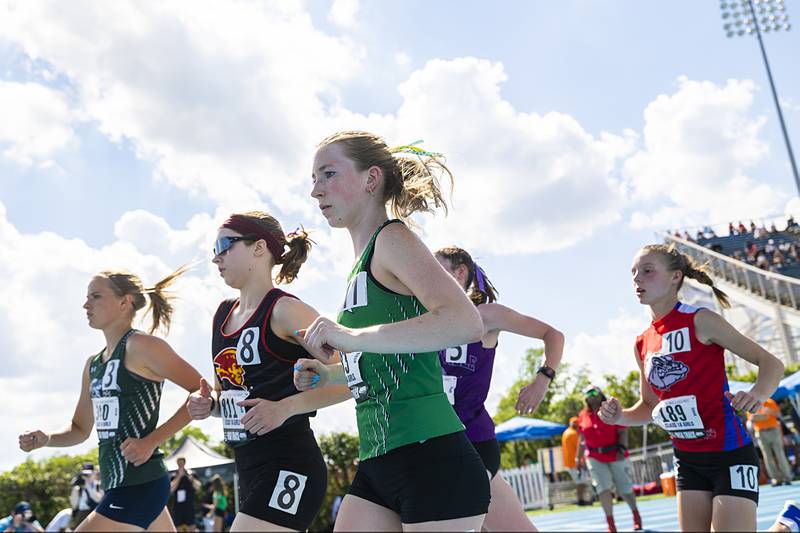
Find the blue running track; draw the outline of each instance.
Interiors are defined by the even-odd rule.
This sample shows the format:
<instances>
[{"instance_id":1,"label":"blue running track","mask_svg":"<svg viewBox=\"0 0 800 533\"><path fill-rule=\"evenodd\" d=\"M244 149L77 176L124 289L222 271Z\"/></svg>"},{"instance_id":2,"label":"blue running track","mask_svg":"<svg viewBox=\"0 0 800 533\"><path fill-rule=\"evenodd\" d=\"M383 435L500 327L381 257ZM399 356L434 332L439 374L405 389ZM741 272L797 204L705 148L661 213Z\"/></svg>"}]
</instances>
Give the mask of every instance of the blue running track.
<instances>
[{"instance_id":1,"label":"blue running track","mask_svg":"<svg viewBox=\"0 0 800 533\"><path fill-rule=\"evenodd\" d=\"M541 531L607 531L607 526L599 501L592 506L573 511L542 514L531 517L534 524ZM645 531L678 531L677 502L676 497L668 497L644 502L639 502L638 506L641 514ZM761 486L757 517L758 530L764 531L771 526L786 500L791 499L800 500L800 483L795 482L792 486L773 487L769 486ZM631 514L627 504L619 503L614 505L614 514L616 525L619 531L631 531L633 526Z\"/></svg>"}]
</instances>

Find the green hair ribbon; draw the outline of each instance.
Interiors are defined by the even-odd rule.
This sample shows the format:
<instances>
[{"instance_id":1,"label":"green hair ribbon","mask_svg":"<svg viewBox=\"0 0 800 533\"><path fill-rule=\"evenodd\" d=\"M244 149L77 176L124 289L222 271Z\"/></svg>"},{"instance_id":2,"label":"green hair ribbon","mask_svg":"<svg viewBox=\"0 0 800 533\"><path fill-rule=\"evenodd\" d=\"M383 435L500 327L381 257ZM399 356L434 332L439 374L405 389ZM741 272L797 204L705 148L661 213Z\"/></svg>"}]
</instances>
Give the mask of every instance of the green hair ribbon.
<instances>
[{"instance_id":1,"label":"green hair ribbon","mask_svg":"<svg viewBox=\"0 0 800 533\"><path fill-rule=\"evenodd\" d=\"M416 155L422 157L424 156L429 157L442 157L443 154L435 152L430 152L425 150L418 145L424 142L423 140L418 140L409 144L397 146L388 149L391 154L402 153Z\"/></svg>"}]
</instances>

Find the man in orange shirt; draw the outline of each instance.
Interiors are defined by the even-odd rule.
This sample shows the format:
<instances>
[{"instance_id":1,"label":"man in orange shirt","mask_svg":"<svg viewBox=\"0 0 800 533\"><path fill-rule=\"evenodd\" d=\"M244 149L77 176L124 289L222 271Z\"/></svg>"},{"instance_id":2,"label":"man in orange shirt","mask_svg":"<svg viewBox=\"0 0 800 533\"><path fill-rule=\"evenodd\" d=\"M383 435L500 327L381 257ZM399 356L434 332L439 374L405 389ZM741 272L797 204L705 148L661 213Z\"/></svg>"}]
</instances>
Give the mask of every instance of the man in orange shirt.
<instances>
[{"instance_id":1,"label":"man in orange shirt","mask_svg":"<svg viewBox=\"0 0 800 533\"><path fill-rule=\"evenodd\" d=\"M780 411L775 401L769 397L756 414L748 413L748 418L751 422L757 440L763 456L767 473L772 481L772 485L776 486L781 484L790 485L792 480L792 474L784 451L779 419Z\"/></svg>"},{"instance_id":2,"label":"man in orange shirt","mask_svg":"<svg viewBox=\"0 0 800 533\"><path fill-rule=\"evenodd\" d=\"M569 420L569 427L562 433L562 451L564 467L576 483L578 482L578 467L576 455L580 438L580 434L578 430L578 417L571 417Z\"/></svg>"}]
</instances>

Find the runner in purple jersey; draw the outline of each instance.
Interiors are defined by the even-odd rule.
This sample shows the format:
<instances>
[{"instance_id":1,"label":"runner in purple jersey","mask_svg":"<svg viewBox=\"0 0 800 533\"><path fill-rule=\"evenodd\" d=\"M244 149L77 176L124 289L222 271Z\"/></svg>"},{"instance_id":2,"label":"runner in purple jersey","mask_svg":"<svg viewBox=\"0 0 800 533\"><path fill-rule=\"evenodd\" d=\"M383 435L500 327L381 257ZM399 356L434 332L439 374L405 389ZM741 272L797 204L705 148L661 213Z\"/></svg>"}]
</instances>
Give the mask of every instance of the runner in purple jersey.
<instances>
[{"instance_id":1,"label":"runner in purple jersey","mask_svg":"<svg viewBox=\"0 0 800 533\"><path fill-rule=\"evenodd\" d=\"M484 405L489 389L499 333L505 331L544 341L545 364L539 369L535 380L521 390L516 407L519 414L531 414L536 410L553 378L562 356L564 337L560 331L538 320L496 303L496 290L483 271L464 249L448 246L437 251L434 256L468 293L480 313L484 327L480 341L440 351L440 360L443 371L444 388L456 412L466 427L466 434L483 460L491 480L491 502L483 526L487 531L536 531L510 485L500 476L496 476L500 463L500 449L495 436L494 423Z\"/></svg>"}]
</instances>

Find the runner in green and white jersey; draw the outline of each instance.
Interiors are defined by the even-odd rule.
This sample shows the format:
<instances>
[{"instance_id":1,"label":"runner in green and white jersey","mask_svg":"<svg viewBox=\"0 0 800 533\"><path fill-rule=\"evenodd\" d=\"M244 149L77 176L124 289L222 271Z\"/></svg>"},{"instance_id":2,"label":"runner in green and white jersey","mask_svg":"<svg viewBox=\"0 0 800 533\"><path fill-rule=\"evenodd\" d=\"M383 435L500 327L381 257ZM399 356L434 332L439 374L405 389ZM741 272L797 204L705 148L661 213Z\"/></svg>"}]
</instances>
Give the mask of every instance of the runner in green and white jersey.
<instances>
[{"instance_id":1,"label":"runner in green and white jersey","mask_svg":"<svg viewBox=\"0 0 800 533\"><path fill-rule=\"evenodd\" d=\"M90 327L101 330L105 337L106 347L87 360L84 367L81 393L71 422L65 429L47 434L39 430L26 432L19 437L21 450L30 451L44 446L67 447L81 443L89 437L93 425L97 427L101 479L105 494L98 506L78 527L77 531L98 531L175 530L166 506L169 493L169 481L159 445L186 425L191 418L182 404L169 420L157 427L162 386L167 378L190 392L199 388L201 375L174 352L166 342L151 334L158 329L168 330L172 311L168 295L163 291L186 269L180 269L146 290L137 276L128 272L108 271L99 273L90 281L84 306ZM132 329L135 313L147 304L145 294L149 296L153 322L149 334Z\"/></svg>"},{"instance_id":2,"label":"runner in green and white jersey","mask_svg":"<svg viewBox=\"0 0 800 533\"><path fill-rule=\"evenodd\" d=\"M350 490L340 508L334 530L479 530L489 504L489 484L483 463L464 434L464 428L452 408L443 389L437 350L478 340L482 331L481 319L463 291L438 263L420 239L402 222L416 212L445 205L436 177L437 172L450 173L437 156L411 145L390 150L382 139L366 132L342 132L321 142L313 162L313 195L329 224L350 231L356 258L337 323L319 316L302 334L304 347L317 358L299 361L294 381L300 390L346 381L357 403L356 407L360 441L360 462ZM335 350L342 352L342 366L320 363ZM390 207L397 220L389 220L386 207Z\"/></svg>"}]
</instances>

